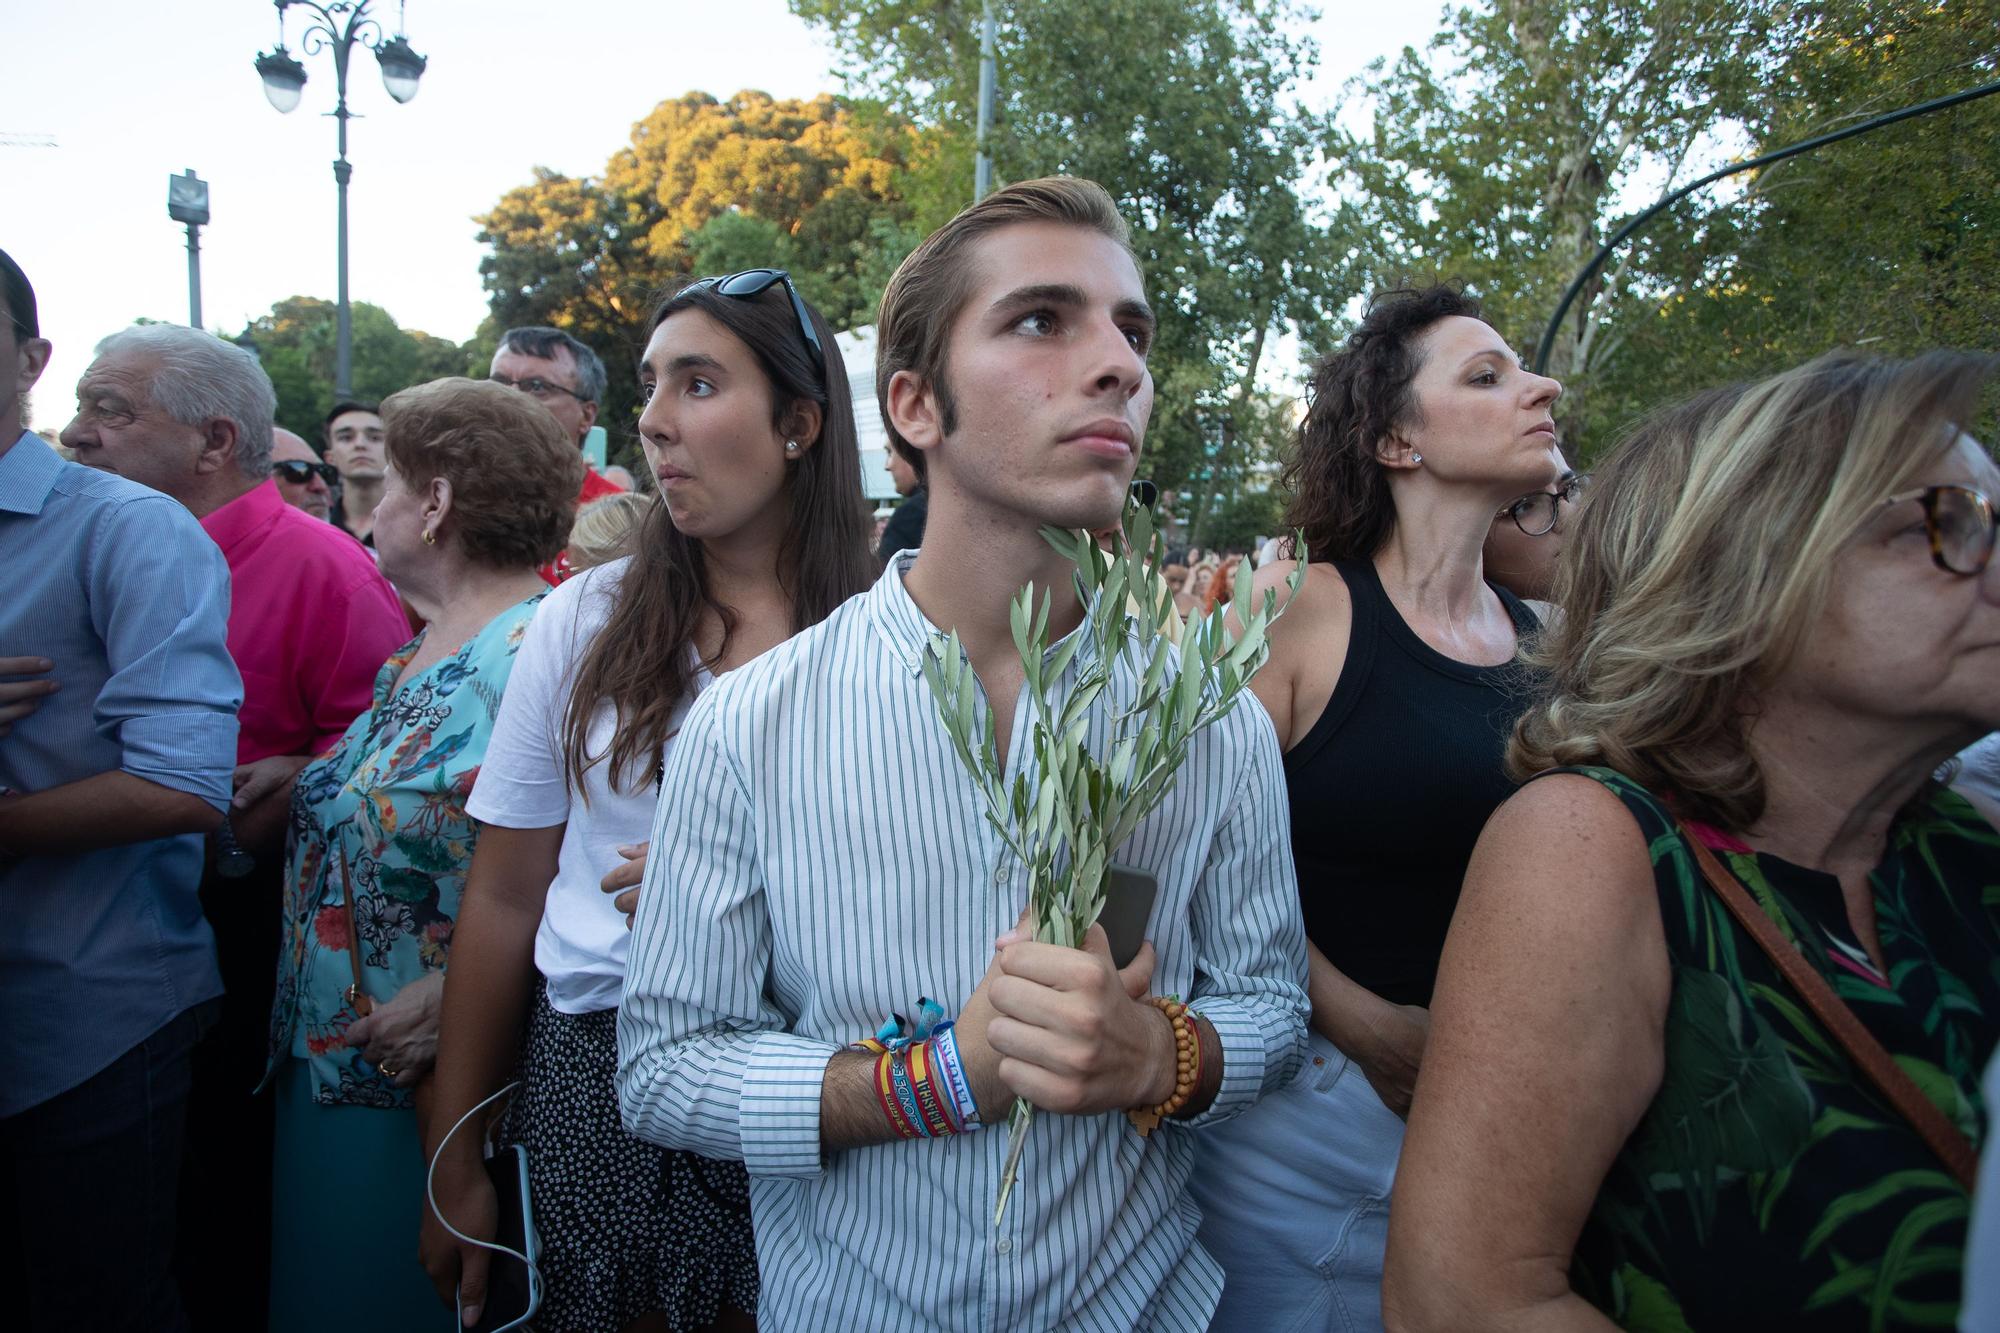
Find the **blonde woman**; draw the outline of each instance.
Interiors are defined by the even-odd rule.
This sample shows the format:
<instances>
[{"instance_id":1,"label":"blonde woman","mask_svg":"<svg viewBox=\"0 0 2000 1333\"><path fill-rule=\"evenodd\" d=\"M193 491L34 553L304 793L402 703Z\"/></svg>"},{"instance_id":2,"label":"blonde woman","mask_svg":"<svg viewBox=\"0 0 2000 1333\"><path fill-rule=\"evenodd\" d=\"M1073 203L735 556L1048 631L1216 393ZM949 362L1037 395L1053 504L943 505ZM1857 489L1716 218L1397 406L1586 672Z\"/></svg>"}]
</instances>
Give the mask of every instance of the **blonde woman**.
<instances>
[{"instance_id":1,"label":"blonde woman","mask_svg":"<svg viewBox=\"0 0 2000 1333\"><path fill-rule=\"evenodd\" d=\"M651 495L627 491L588 502L580 508L570 534L567 552L571 576L632 554L641 524L655 498Z\"/></svg>"},{"instance_id":2,"label":"blonde woman","mask_svg":"<svg viewBox=\"0 0 2000 1333\"><path fill-rule=\"evenodd\" d=\"M1992 560L2000 467L1963 429L1995 359L1938 352L1906 364L1833 356L1756 385L1717 392L1652 420L1615 454L1576 513L1554 592L1567 613L1534 655L1550 675L1511 739L1510 770L1528 782L1488 822L1472 859L1437 979L1431 1027L1394 1197L1383 1306L1391 1329L1832 1329L1951 1324L1959 1298L1969 1167L1934 1149L1869 1081L1695 867L1705 846L1776 930L1775 957L1796 950L1941 1112L1976 1140L1984 1123L1979 1077L2000 1030L2000 832L1932 777L1956 751L2000 723L2000 565Z\"/></svg>"}]
</instances>

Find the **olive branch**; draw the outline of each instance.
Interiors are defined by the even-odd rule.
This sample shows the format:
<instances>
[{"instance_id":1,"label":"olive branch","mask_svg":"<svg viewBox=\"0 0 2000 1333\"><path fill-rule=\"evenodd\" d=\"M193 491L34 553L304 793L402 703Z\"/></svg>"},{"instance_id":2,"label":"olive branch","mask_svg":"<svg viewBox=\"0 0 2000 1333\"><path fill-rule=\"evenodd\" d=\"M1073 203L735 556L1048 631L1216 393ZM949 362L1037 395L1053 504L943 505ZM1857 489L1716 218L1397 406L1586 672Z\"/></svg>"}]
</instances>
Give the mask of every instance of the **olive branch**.
<instances>
[{"instance_id":1,"label":"olive branch","mask_svg":"<svg viewBox=\"0 0 2000 1333\"><path fill-rule=\"evenodd\" d=\"M1010 605L1012 637L1024 670L1032 711L1029 755L1009 783L998 755L995 718L990 707L979 728L980 687L956 632L933 634L921 667L955 752L984 799L986 819L1028 872L1036 940L1077 948L1104 906L1113 854L1171 790L1196 732L1229 714L1268 655L1267 629L1281 614L1275 589L1253 599L1253 572L1248 560L1240 565L1233 597L1243 633L1230 635L1223 606L1186 624L1177 647L1164 631L1175 621L1172 591L1160 574L1165 546L1148 509L1129 505L1121 541L1107 554L1089 533L1045 526L1044 540L1076 565L1075 591L1088 612L1086 622L1052 651L1047 640L1053 590L1037 604L1032 583ZM1107 747L1100 757L1086 746L1095 709L1121 662L1139 675L1140 685L1130 707L1111 709ZM1017 1097L1009 1114L1010 1138L993 1222L1001 1224L1035 1109ZM1306 553L1302 533L1293 537L1299 563L1288 583L1288 601L1303 581ZM1086 641L1095 647L1066 691L1062 678Z\"/></svg>"}]
</instances>

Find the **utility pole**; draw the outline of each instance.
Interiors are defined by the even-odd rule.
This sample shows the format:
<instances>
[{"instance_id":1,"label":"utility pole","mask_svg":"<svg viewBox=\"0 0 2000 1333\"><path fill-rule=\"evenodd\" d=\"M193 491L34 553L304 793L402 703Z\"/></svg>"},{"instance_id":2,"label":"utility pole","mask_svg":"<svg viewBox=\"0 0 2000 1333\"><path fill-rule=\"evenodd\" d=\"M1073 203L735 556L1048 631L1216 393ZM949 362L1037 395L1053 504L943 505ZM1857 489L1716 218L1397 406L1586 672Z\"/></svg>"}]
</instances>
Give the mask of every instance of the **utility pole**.
<instances>
[{"instance_id":1,"label":"utility pole","mask_svg":"<svg viewBox=\"0 0 2000 1333\"><path fill-rule=\"evenodd\" d=\"M992 187L992 159L989 144L989 137L993 115L996 77L995 58L996 22L992 0L985 0L983 8L980 77L976 138L977 150L975 170L975 202L989 194Z\"/></svg>"},{"instance_id":2,"label":"utility pole","mask_svg":"<svg viewBox=\"0 0 2000 1333\"><path fill-rule=\"evenodd\" d=\"M190 328L203 328L200 270L200 228L210 221L208 184L197 176L193 169L189 167L182 176L169 176L169 217L186 225L188 255Z\"/></svg>"}]
</instances>

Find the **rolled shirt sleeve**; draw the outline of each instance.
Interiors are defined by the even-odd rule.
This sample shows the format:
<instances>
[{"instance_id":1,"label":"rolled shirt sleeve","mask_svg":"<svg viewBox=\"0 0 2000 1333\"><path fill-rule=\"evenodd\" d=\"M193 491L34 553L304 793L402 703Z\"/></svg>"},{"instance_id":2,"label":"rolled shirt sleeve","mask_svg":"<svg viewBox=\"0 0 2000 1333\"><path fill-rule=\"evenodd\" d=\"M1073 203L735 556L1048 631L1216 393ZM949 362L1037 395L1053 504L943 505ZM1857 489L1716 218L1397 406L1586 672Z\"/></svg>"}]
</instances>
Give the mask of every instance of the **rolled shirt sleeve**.
<instances>
[{"instance_id":1,"label":"rolled shirt sleeve","mask_svg":"<svg viewBox=\"0 0 2000 1333\"><path fill-rule=\"evenodd\" d=\"M1219 826L1189 910L1197 960L1189 1007L1212 1024L1222 1048L1223 1074L1215 1100L1206 1111L1181 1123L1192 1128L1227 1120L1292 1079L1304 1055L1311 1006L1306 990L1306 943L1291 852L1282 760L1271 721L1260 705L1247 695L1231 716L1216 726L1232 726L1247 753L1244 782Z\"/></svg>"},{"instance_id":2,"label":"rolled shirt sleeve","mask_svg":"<svg viewBox=\"0 0 2000 1333\"><path fill-rule=\"evenodd\" d=\"M743 1162L752 1175L811 1179L822 1171L820 1100L825 1071L838 1046L790 1034L788 1018L769 1002L764 984L772 958L771 925L756 848L753 805L726 748L712 692L696 701L669 756L637 912L617 1027L619 1060L616 1082L624 1124L631 1133L668 1147Z\"/></svg>"},{"instance_id":3,"label":"rolled shirt sleeve","mask_svg":"<svg viewBox=\"0 0 2000 1333\"><path fill-rule=\"evenodd\" d=\"M178 502L164 496L132 501L119 508L117 521L99 529L88 559L91 619L106 652L109 674L95 702L92 721L100 734L120 747L122 771L158 785L195 795L226 813L231 796L242 682L226 645L231 580L222 554Z\"/></svg>"}]
</instances>

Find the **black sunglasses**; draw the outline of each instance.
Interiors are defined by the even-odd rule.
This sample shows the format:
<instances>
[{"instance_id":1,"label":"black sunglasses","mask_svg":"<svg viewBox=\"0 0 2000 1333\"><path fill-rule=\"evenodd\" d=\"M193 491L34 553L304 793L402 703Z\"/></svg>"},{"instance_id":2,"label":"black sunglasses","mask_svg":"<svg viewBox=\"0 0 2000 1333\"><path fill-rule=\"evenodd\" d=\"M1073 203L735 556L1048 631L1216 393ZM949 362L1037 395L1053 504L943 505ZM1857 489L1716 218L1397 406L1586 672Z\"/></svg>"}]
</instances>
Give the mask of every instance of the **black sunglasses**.
<instances>
[{"instance_id":1,"label":"black sunglasses","mask_svg":"<svg viewBox=\"0 0 2000 1333\"><path fill-rule=\"evenodd\" d=\"M280 479L292 485L305 485L315 473L329 486L337 485L340 473L332 465L322 462L317 463L300 460L273 461L272 472Z\"/></svg>"},{"instance_id":2,"label":"black sunglasses","mask_svg":"<svg viewBox=\"0 0 2000 1333\"><path fill-rule=\"evenodd\" d=\"M688 285L677 295L684 296L699 290L712 289L721 295L741 299L753 299L775 284L782 284L791 301L800 330L815 366L824 379L827 369L825 355L806 306L793 284L786 270L759 268L719 277L704 278Z\"/></svg>"}]
</instances>

